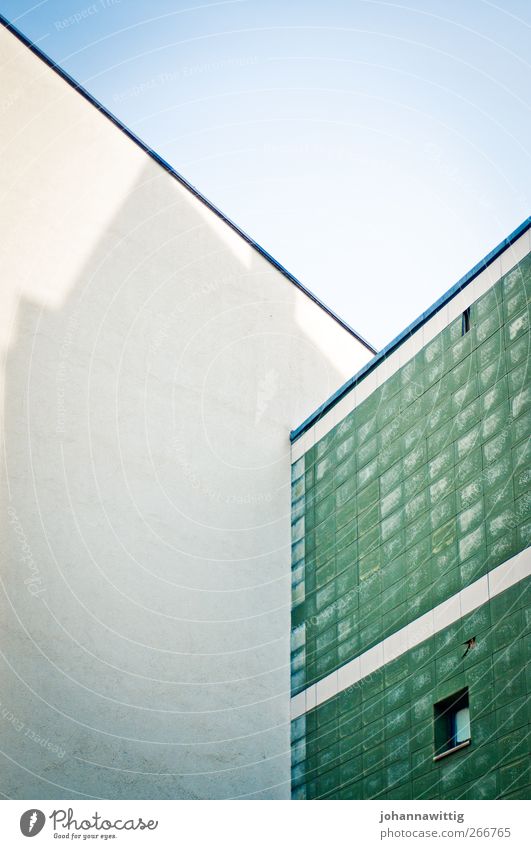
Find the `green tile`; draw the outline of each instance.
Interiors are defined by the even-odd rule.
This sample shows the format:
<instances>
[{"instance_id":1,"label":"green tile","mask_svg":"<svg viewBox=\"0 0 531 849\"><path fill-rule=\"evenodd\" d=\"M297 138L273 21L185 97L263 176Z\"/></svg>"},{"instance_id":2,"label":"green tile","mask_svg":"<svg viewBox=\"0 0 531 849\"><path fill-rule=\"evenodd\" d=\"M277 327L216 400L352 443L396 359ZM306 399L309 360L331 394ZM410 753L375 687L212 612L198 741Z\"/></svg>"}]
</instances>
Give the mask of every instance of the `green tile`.
<instances>
[{"instance_id":1,"label":"green tile","mask_svg":"<svg viewBox=\"0 0 531 849\"><path fill-rule=\"evenodd\" d=\"M516 499L515 506L515 516L517 524L520 524L531 517L531 493L524 493Z\"/></svg>"},{"instance_id":2,"label":"green tile","mask_svg":"<svg viewBox=\"0 0 531 849\"><path fill-rule=\"evenodd\" d=\"M503 356L494 360L478 372L478 384L480 393L482 393L496 383L505 374L505 356Z\"/></svg>"},{"instance_id":3,"label":"green tile","mask_svg":"<svg viewBox=\"0 0 531 849\"><path fill-rule=\"evenodd\" d=\"M455 450L453 445L450 445L442 451L428 463L428 474L430 481L434 481L446 474L452 469L455 461Z\"/></svg>"},{"instance_id":4,"label":"green tile","mask_svg":"<svg viewBox=\"0 0 531 849\"><path fill-rule=\"evenodd\" d=\"M378 450L378 439L375 434L372 438L364 442L363 445L359 446L357 452L357 464L359 469L363 470L377 454Z\"/></svg>"},{"instance_id":5,"label":"green tile","mask_svg":"<svg viewBox=\"0 0 531 849\"><path fill-rule=\"evenodd\" d=\"M431 541L428 526L427 529L427 535L421 540L409 549L406 553L405 559L410 570L412 571L417 568L424 566L431 556Z\"/></svg>"},{"instance_id":6,"label":"green tile","mask_svg":"<svg viewBox=\"0 0 531 849\"><path fill-rule=\"evenodd\" d=\"M380 525L376 524L367 532L358 538L357 545L358 543L358 556L361 558L368 554L380 545L381 537Z\"/></svg>"},{"instance_id":7,"label":"green tile","mask_svg":"<svg viewBox=\"0 0 531 849\"><path fill-rule=\"evenodd\" d=\"M378 462L378 474L382 475L401 459L403 451L401 438L399 437L391 443L382 446L379 452L377 460Z\"/></svg>"},{"instance_id":8,"label":"green tile","mask_svg":"<svg viewBox=\"0 0 531 849\"><path fill-rule=\"evenodd\" d=\"M354 455L355 447L355 434L352 434L341 441L335 449L335 460L338 465L344 461L351 459Z\"/></svg>"},{"instance_id":9,"label":"green tile","mask_svg":"<svg viewBox=\"0 0 531 849\"><path fill-rule=\"evenodd\" d=\"M514 266L501 280L501 286L503 297L505 300L511 297L525 285L525 276L527 272L529 255L523 260Z\"/></svg>"},{"instance_id":10,"label":"green tile","mask_svg":"<svg viewBox=\"0 0 531 849\"><path fill-rule=\"evenodd\" d=\"M356 501L355 497L339 508L335 507L336 529L337 534L343 527L351 522L356 520L357 511L356 508Z\"/></svg>"},{"instance_id":11,"label":"green tile","mask_svg":"<svg viewBox=\"0 0 531 849\"><path fill-rule=\"evenodd\" d=\"M453 429L453 421L451 424L446 423L436 431L428 436L427 441L427 458L430 460L441 452L450 445L454 438Z\"/></svg>"},{"instance_id":12,"label":"green tile","mask_svg":"<svg viewBox=\"0 0 531 849\"><path fill-rule=\"evenodd\" d=\"M333 517L330 522L330 526L335 528L335 497L333 493L331 494L318 503L315 507L315 526L319 525L327 519Z\"/></svg>"},{"instance_id":13,"label":"green tile","mask_svg":"<svg viewBox=\"0 0 531 849\"><path fill-rule=\"evenodd\" d=\"M511 416L516 419L526 411L531 405L531 387L528 386L524 388L514 396L511 401Z\"/></svg>"},{"instance_id":14,"label":"green tile","mask_svg":"<svg viewBox=\"0 0 531 849\"><path fill-rule=\"evenodd\" d=\"M511 398L517 395L529 384L529 361L527 360L511 370L507 376L508 394Z\"/></svg>"},{"instance_id":15,"label":"green tile","mask_svg":"<svg viewBox=\"0 0 531 849\"><path fill-rule=\"evenodd\" d=\"M385 398L384 401L379 408L376 415L376 426L380 432L389 423L396 419L400 414L400 404L401 402L399 393ZM383 387L390 393L389 381Z\"/></svg>"},{"instance_id":16,"label":"green tile","mask_svg":"<svg viewBox=\"0 0 531 849\"><path fill-rule=\"evenodd\" d=\"M400 508L381 521L381 535L382 541L388 540L391 537L400 531L405 526L405 512L404 508Z\"/></svg>"},{"instance_id":17,"label":"green tile","mask_svg":"<svg viewBox=\"0 0 531 849\"><path fill-rule=\"evenodd\" d=\"M358 528L356 519L353 519L335 532L335 542L336 550L338 553L345 548L348 548L352 543L358 539Z\"/></svg>"},{"instance_id":18,"label":"green tile","mask_svg":"<svg viewBox=\"0 0 531 849\"><path fill-rule=\"evenodd\" d=\"M464 562L486 546L485 526L482 524L472 532L460 538L458 542L459 557L461 562Z\"/></svg>"},{"instance_id":19,"label":"green tile","mask_svg":"<svg viewBox=\"0 0 531 849\"><path fill-rule=\"evenodd\" d=\"M336 508L339 508L343 506L353 498L355 497L357 489L355 478L350 478L336 488L335 492Z\"/></svg>"},{"instance_id":20,"label":"green tile","mask_svg":"<svg viewBox=\"0 0 531 849\"><path fill-rule=\"evenodd\" d=\"M490 442L496 434L503 433L509 436L508 442L510 442L510 424L509 405L508 401L503 401L501 405L485 417L481 424L481 429L480 433L482 442Z\"/></svg>"},{"instance_id":21,"label":"green tile","mask_svg":"<svg viewBox=\"0 0 531 849\"><path fill-rule=\"evenodd\" d=\"M426 462L427 456L427 446L425 440L421 440L409 453L404 456L403 461L403 466L404 476L407 477L417 471L419 467Z\"/></svg>"},{"instance_id":22,"label":"green tile","mask_svg":"<svg viewBox=\"0 0 531 849\"><path fill-rule=\"evenodd\" d=\"M453 393L452 402L452 413L455 415L468 407L469 403L479 395L479 386L477 377L474 373L467 381L464 385Z\"/></svg>"},{"instance_id":23,"label":"green tile","mask_svg":"<svg viewBox=\"0 0 531 849\"><path fill-rule=\"evenodd\" d=\"M455 476L453 470L441 477L429 486L429 499L431 504L435 504L450 494L455 489ZM465 464L470 464L470 458L477 452L473 452L466 460L462 462L458 469L458 476L465 466ZM481 454L479 451L479 469L481 469ZM470 476L477 469L471 467Z\"/></svg>"},{"instance_id":24,"label":"green tile","mask_svg":"<svg viewBox=\"0 0 531 849\"><path fill-rule=\"evenodd\" d=\"M357 524L359 533L359 537L371 530L374 526L378 524L380 517L379 503L376 502L366 510L358 514Z\"/></svg>"},{"instance_id":25,"label":"green tile","mask_svg":"<svg viewBox=\"0 0 531 849\"><path fill-rule=\"evenodd\" d=\"M426 488L428 484L428 476L426 467L421 467L421 468L408 477L404 481L404 496L406 504L417 494L422 490Z\"/></svg>"},{"instance_id":26,"label":"green tile","mask_svg":"<svg viewBox=\"0 0 531 849\"><path fill-rule=\"evenodd\" d=\"M500 431L497 435L484 444L482 450L483 454L484 466L488 466L499 460L506 451L510 450L511 444L511 436L509 428L507 427Z\"/></svg>"},{"instance_id":27,"label":"green tile","mask_svg":"<svg viewBox=\"0 0 531 849\"><path fill-rule=\"evenodd\" d=\"M326 475L332 474L335 468L334 458L331 456L327 456L322 459L317 461L315 467L316 481L318 482L322 480Z\"/></svg>"},{"instance_id":28,"label":"green tile","mask_svg":"<svg viewBox=\"0 0 531 849\"><path fill-rule=\"evenodd\" d=\"M502 377L481 396L481 402L484 416L489 413L500 405L504 401L508 398L508 383L506 377Z\"/></svg>"},{"instance_id":29,"label":"green tile","mask_svg":"<svg viewBox=\"0 0 531 849\"><path fill-rule=\"evenodd\" d=\"M476 352L477 371L480 372L493 361L498 359L503 356L504 346L502 331L499 330L491 336L479 346Z\"/></svg>"},{"instance_id":30,"label":"green tile","mask_svg":"<svg viewBox=\"0 0 531 849\"><path fill-rule=\"evenodd\" d=\"M481 323L491 312L495 311L499 314L502 303L501 289L493 286L489 291L475 302L471 308L471 315L474 322Z\"/></svg>"},{"instance_id":31,"label":"green tile","mask_svg":"<svg viewBox=\"0 0 531 849\"><path fill-rule=\"evenodd\" d=\"M382 495L380 502L380 515L382 519L398 508L401 507L404 501L404 488L402 483L400 483L393 490L386 495Z\"/></svg>"},{"instance_id":32,"label":"green tile","mask_svg":"<svg viewBox=\"0 0 531 849\"><path fill-rule=\"evenodd\" d=\"M504 330L505 341L506 347L510 347L515 341L529 331L529 313L527 308L513 318L505 325Z\"/></svg>"},{"instance_id":33,"label":"green tile","mask_svg":"<svg viewBox=\"0 0 531 849\"><path fill-rule=\"evenodd\" d=\"M357 498L357 503L358 511L361 513L376 503L379 497L379 481L374 481L364 488L358 491Z\"/></svg>"},{"instance_id":34,"label":"green tile","mask_svg":"<svg viewBox=\"0 0 531 849\"><path fill-rule=\"evenodd\" d=\"M468 507L460 512L457 518L458 522L458 531L460 536L465 536L482 524L485 518L485 511L483 503L483 499L480 498Z\"/></svg>"},{"instance_id":35,"label":"green tile","mask_svg":"<svg viewBox=\"0 0 531 849\"><path fill-rule=\"evenodd\" d=\"M421 515L425 513L429 506L428 491L429 490L425 489L417 494L410 497L405 504L405 513L406 521L408 524L418 519Z\"/></svg>"},{"instance_id":36,"label":"green tile","mask_svg":"<svg viewBox=\"0 0 531 849\"><path fill-rule=\"evenodd\" d=\"M529 348L529 340L526 334L518 338L515 342L509 345L506 351L507 371L511 371L517 365L528 360L530 351Z\"/></svg>"},{"instance_id":37,"label":"green tile","mask_svg":"<svg viewBox=\"0 0 531 849\"><path fill-rule=\"evenodd\" d=\"M472 349L473 341L473 333L469 333L464 336L461 336L452 346L448 351L449 365L453 366L455 365L469 355ZM459 319L459 332L461 332L461 319Z\"/></svg>"},{"instance_id":38,"label":"green tile","mask_svg":"<svg viewBox=\"0 0 531 849\"><path fill-rule=\"evenodd\" d=\"M424 411L424 415L426 423L426 436L438 430L446 422L452 417L452 398L449 396L435 402Z\"/></svg>"},{"instance_id":39,"label":"green tile","mask_svg":"<svg viewBox=\"0 0 531 849\"><path fill-rule=\"evenodd\" d=\"M354 567L358 559L358 549L357 540L340 549L336 554L336 570L338 575L348 568Z\"/></svg>"},{"instance_id":40,"label":"green tile","mask_svg":"<svg viewBox=\"0 0 531 849\"><path fill-rule=\"evenodd\" d=\"M431 528L430 523L430 517L427 512L408 524L405 529L405 534L406 548L412 547L430 533Z\"/></svg>"},{"instance_id":41,"label":"green tile","mask_svg":"<svg viewBox=\"0 0 531 849\"><path fill-rule=\"evenodd\" d=\"M477 580L485 574L487 570L487 557L486 548L480 548L474 555L463 562L460 566L461 583L462 587L467 586Z\"/></svg>"},{"instance_id":42,"label":"green tile","mask_svg":"<svg viewBox=\"0 0 531 849\"><path fill-rule=\"evenodd\" d=\"M482 420L482 409L480 399L476 398L463 409L458 411L454 418L453 416L451 433L454 440L456 440L463 435L472 429L473 426Z\"/></svg>"},{"instance_id":43,"label":"green tile","mask_svg":"<svg viewBox=\"0 0 531 849\"><path fill-rule=\"evenodd\" d=\"M528 440L531 429L531 410L529 410L515 420L511 422L510 426L511 428L512 444L516 445L524 440Z\"/></svg>"},{"instance_id":44,"label":"green tile","mask_svg":"<svg viewBox=\"0 0 531 849\"><path fill-rule=\"evenodd\" d=\"M513 503L515 499L513 481L516 476L511 479L503 480L499 488L490 488L486 491L485 498L485 507L486 515L488 516L500 507L506 504Z\"/></svg>"},{"instance_id":45,"label":"green tile","mask_svg":"<svg viewBox=\"0 0 531 849\"><path fill-rule=\"evenodd\" d=\"M503 321L499 309L494 309L476 325L474 326L473 330L475 337L475 344L480 345L483 343L498 330Z\"/></svg>"}]
</instances>

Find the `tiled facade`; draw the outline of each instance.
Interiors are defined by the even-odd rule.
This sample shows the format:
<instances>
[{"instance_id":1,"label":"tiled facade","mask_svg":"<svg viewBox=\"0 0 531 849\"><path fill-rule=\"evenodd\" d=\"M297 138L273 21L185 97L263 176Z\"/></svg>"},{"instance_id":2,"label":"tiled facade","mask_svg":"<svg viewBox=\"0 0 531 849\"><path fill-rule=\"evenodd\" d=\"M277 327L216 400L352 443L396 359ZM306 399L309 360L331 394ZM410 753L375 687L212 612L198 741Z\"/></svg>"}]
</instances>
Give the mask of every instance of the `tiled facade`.
<instances>
[{"instance_id":1,"label":"tiled facade","mask_svg":"<svg viewBox=\"0 0 531 849\"><path fill-rule=\"evenodd\" d=\"M292 495L293 511L292 694L300 692L451 597L529 545L531 536L530 453L531 390L529 384L529 297L531 293L531 257L527 256L478 300L398 370L293 464ZM523 592L520 584L388 665L293 722L293 793L295 797L369 798L373 796L443 798L456 792L488 798L520 791L520 778L512 785L508 776L522 752L501 762L498 749L510 734L517 740L526 692L523 674ZM472 744L467 752L453 754L445 764L433 764L433 703L461 687L464 680L471 691ZM485 635L466 661L459 661L462 640L471 629ZM511 679L502 693L500 683L506 673Z\"/></svg>"},{"instance_id":2,"label":"tiled facade","mask_svg":"<svg viewBox=\"0 0 531 849\"><path fill-rule=\"evenodd\" d=\"M531 625L530 583L522 581L452 625L292 723L293 798L367 799L377 797L394 799L529 798L530 785L529 768L530 741L529 728L529 702L531 679L525 675L525 659ZM469 687L472 736L472 745L435 763L433 759L433 704L465 686ZM474 634L477 646L464 657L463 643Z\"/></svg>"}]
</instances>

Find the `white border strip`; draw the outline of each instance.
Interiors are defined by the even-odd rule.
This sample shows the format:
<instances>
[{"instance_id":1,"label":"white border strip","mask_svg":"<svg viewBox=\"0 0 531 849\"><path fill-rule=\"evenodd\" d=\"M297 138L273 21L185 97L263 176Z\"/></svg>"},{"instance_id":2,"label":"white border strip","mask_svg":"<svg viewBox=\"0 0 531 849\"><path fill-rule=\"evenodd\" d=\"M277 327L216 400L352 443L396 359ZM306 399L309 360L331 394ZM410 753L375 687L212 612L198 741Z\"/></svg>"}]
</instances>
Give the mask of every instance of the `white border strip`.
<instances>
[{"instance_id":1,"label":"white border strip","mask_svg":"<svg viewBox=\"0 0 531 849\"><path fill-rule=\"evenodd\" d=\"M442 630L525 578L531 576L531 548L527 548L417 619L295 696L291 700L291 720L295 719L331 698Z\"/></svg>"},{"instance_id":2,"label":"white border strip","mask_svg":"<svg viewBox=\"0 0 531 849\"><path fill-rule=\"evenodd\" d=\"M491 288L503 276L531 251L531 230L528 230L460 292L459 292L416 332L406 340L371 372L354 387L336 404L292 444L292 464L301 457L381 385L410 360L470 306Z\"/></svg>"}]
</instances>

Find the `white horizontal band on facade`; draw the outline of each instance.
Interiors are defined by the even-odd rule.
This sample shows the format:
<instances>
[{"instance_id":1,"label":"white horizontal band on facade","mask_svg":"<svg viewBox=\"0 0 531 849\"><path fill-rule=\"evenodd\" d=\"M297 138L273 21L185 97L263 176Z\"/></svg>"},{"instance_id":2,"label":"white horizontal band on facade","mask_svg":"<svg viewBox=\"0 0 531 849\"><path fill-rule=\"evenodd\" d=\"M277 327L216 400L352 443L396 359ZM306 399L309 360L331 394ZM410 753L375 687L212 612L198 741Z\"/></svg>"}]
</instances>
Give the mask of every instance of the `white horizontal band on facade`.
<instances>
[{"instance_id":1,"label":"white horizontal band on facade","mask_svg":"<svg viewBox=\"0 0 531 849\"><path fill-rule=\"evenodd\" d=\"M479 579L409 624L295 696L291 700L291 719L295 719L338 694L447 627L525 578L531 576L531 549L528 548L514 556Z\"/></svg>"},{"instance_id":2,"label":"white horizontal band on facade","mask_svg":"<svg viewBox=\"0 0 531 849\"><path fill-rule=\"evenodd\" d=\"M352 389L314 424L292 443L292 463L294 463L385 382L437 336L479 298L495 285L498 281L502 277L531 251L531 231L529 229L460 292L459 292L419 329L415 332Z\"/></svg>"}]
</instances>

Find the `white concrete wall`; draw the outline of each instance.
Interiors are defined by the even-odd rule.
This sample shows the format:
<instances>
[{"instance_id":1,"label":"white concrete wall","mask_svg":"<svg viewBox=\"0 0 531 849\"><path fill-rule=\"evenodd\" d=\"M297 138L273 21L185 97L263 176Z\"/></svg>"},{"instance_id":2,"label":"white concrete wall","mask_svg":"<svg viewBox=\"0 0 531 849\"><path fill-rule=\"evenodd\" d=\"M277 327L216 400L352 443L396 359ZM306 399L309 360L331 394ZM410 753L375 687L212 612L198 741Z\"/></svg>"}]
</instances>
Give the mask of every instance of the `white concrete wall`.
<instances>
[{"instance_id":1,"label":"white concrete wall","mask_svg":"<svg viewBox=\"0 0 531 849\"><path fill-rule=\"evenodd\" d=\"M102 798L289 797L289 783L290 449L288 432L369 358L367 350L8 32L0 29L0 233L0 374L3 408L0 623L0 793L13 798Z\"/></svg>"}]
</instances>

